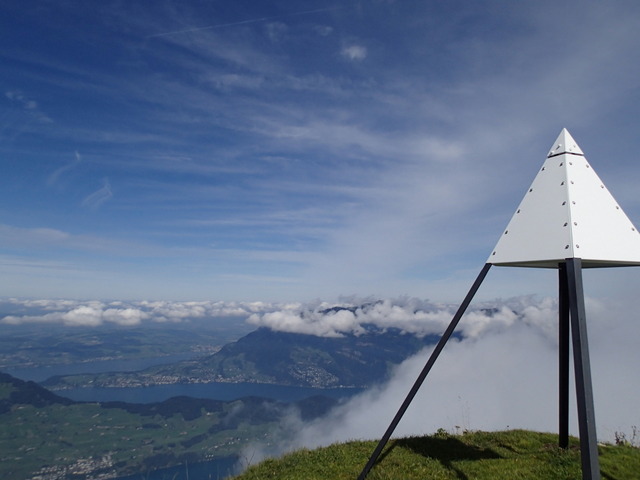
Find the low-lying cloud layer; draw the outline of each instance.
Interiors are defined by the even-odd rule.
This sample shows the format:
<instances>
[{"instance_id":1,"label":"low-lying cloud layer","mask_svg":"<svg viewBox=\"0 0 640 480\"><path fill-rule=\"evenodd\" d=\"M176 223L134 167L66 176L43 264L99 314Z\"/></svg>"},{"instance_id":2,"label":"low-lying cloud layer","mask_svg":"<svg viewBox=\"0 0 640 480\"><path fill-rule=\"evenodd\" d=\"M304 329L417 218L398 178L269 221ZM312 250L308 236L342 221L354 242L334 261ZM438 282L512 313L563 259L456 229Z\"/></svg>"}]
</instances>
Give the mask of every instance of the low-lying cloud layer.
<instances>
[{"instance_id":1,"label":"low-lying cloud layer","mask_svg":"<svg viewBox=\"0 0 640 480\"><path fill-rule=\"evenodd\" d=\"M71 326L97 326L105 324L112 324L133 326L141 324L145 321L154 322L179 322L194 319L225 317L247 317L257 312L270 311L277 307L272 304L261 302L216 302L210 301L194 302L145 301L131 302L115 301L111 302L63 300L31 300L9 299L0 303L7 310L14 312L0 319L0 324L50 323Z\"/></svg>"},{"instance_id":2,"label":"low-lying cloud layer","mask_svg":"<svg viewBox=\"0 0 640 480\"><path fill-rule=\"evenodd\" d=\"M197 319L236 317L253 325L278 331L328 337L338 337L348 334L360 335L373 326L383 330L392 328L420 337L444 332L458 305L436 303L411 297L400 297L392 299L379 300L356 298L344 298L338 303L316 302L312 303L227 302L219 301L185 302L155 301L114 301L34 300L8 299L0 303L9 314L0 319L0 324L14 325L41 323L89 327L110 324L135 327L145 322L182 322ZM501 331L520 323L533 325L550 339L554 338L555 328L550 320L557 308L556 301L550 298L540 299L529 295L504 301L500 300L472 305L459 326L459 333L466 338L478 338L492 331Z\"/></svg>"},{"instance_id":3,"label":"low-lying cloud layer","mask_svg":"<svg viewBox=\"0 0 640 480\"><path fill-rule=\"evenodd\" d=\"M252 314L247 321L257 326L267 327L273 330L329 337L337 337L348 333L357 335L364 332L366 326L372 325L382 329L395 328L421 337L426 335L443 333L458 306L454 305L435 303L415 298L402 297L376 301L357 299L344 300L337 309L334 304L320 303L314 305L304 304L290 304L273 311ZM536 325L543 330L548 323L549 314L557 308L556 301L551 299L537 299L533 297L521 297L503 301L489 302L473 306L465 315L465 321L460 324L460 333L466 337L477 337L489 330L501 330L512 325L518 320Z\"/></svg>"},{"instance_id":4,"label":"low-lying cloud layer","mask_svg":"<svg viewBox=\"0 0 640 480\"><path fill-rule=\"evenodd\" d=\"M141 301L118 301L28 300L10 299L0 303L10 314L0 319L0 324L50 323L71 326L97 326L108 324L135 326L147 322L179 322L197 319L224 317L238 317L238 321L245 321L257 327L266 327L276 331L305 334L326 337L338 337L348 334L362 335L371 325L382 330L393 328L419 337L443 333L458 305L441 304L410 297L400 297L392 299L378 300L355 298L346 298L338 303L317 302L313 303L288 303L203 301L199 302ZM530 297L519 297L514 299L477 304L470 308L458 330L465 338L476 338L490 331L507 329L517 322L535 325L550 337L555 333L547 320L557 307L555 300Z\"/></svg>"},{"instance_id":5,"label":"low-lying cloud layer","mask_svg":"<svg viewBox=\"0 0 640 480\"><path fill-rule=\"evenodd\" d=\"M508 301L492 316L477 310L464 317L459 326L464 337L449 342L395 432L395 436L420 435L442 428L452 432L525 428L541 431L558 432L558 379L557 304L556 300L525 297ZM635 366L640 364L640 325L634 305L610 305L594 299L586 299L598 438L604 441L614 441L617 432L630 433L633 426L640 425L637 401L640 396L640 378L635 373ZM244 457L257 459L304 447L311 448L354 439L379 439L385 431L427 360L433 347L429 347L398 366L389 380L354 397L335 409L328 416L306 424L293 415L282 424L283 437L291 439L276 446L252 445ZM570 432L577 436L575 393L571 393Z\"/></svg>"}]
</instances>

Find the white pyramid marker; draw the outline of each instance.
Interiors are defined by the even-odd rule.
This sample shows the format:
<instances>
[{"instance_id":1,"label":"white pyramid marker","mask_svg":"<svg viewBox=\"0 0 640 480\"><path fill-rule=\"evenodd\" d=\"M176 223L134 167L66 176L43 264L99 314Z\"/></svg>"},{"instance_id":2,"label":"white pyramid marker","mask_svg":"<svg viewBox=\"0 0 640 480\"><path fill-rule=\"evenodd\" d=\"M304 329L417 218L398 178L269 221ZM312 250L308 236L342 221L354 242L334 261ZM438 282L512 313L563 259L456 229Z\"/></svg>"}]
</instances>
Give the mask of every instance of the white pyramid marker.
<instances>
[{"instance_id":1,"label":"white pyramid marker","mask_svg":"<svg viewBox=\"0 0 640 480\"><path fill-rule=\"evenodd\" d=\"M502 235L487 262L494 265L548 268L555 268L567 258L581 258L583 268L640 265L640 234L609 192L587 161L582 151L567 130L563 129L551 149L546 160Z\"/></svg>"},{"instance_id":2,"label":"white pyramid marker","mask_svg":"<svg viewBox=\"0 0 640 480\"><path fill-rule=\"evenodd\" d=\"M364 480L375 463L459 322L492 265L550 268L558 269L559 291L558 311L559 315L559 448L567 449L569 444L569 396L570 344L572 345L579 431L582 480L601 480L597 440L582 277L582 268L640 265L640 235L588 163L583 153L567 130L563 129L547 157L545 162L478 276L426 363L405 399L358 478Z\"/></svg>"}]
</instances>

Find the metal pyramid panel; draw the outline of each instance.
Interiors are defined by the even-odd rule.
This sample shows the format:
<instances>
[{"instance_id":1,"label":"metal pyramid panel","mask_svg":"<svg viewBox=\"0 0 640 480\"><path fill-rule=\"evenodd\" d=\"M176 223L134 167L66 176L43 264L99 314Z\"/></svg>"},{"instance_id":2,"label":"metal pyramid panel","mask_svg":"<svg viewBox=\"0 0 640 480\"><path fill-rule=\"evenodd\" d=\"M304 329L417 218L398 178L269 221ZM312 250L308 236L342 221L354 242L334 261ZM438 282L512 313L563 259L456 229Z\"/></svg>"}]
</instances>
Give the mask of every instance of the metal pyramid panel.
<instances>
[{"instance_id":1,"label":"metal pyramid panel","mask_svg":"<svg viewBox=\"0 0 640 480\"><path fill-rule=\"evenodd\" d=\"M587 161L582 151L567 130L563 129L540 170L487 261L493 265L555 268L567 258L582 258L583 268L640 265L640 234L609 192Z\"/></svg>"}]
</instances>

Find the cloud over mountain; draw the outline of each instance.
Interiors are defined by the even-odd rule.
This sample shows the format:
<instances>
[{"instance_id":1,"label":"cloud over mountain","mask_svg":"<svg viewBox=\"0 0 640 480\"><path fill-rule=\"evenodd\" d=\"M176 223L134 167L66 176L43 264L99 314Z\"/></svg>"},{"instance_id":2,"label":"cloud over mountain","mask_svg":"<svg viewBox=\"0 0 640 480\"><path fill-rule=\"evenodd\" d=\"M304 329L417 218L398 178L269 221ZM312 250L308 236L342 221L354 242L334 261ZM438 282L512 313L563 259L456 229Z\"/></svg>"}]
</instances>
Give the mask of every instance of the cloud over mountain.
<instances>
[{"instance_id":1,"label":"cloud over mountain","mask_svg":"<svg viewBox=\"0 0 640 480\"><path fill-rule=\"evenodd\" d=\"M460 329L473 334L448 343L396 430L394 436L418 435L433 432L440 428L459 433L466 429L477 430L496 430L520 428L557 432L558 416L557 398L558 394L557 303L550 299L523 298L512 300L510 307L517 308L522 314L512 322L499 317L494 321L479 314L469 315L460 322ZM640 424L637 401L640 396L640 382L637 375L630 374L640 362L640 323L636 321L636 308L631 301L611 303L586 298L598 439L613 442L617 431L629 434L633 427ZM388 426L427 360L433 347L428 347L397 367L389 380L356 396L333 410L326 416L312 422L304 422L294 415L281 425L285 440L275 446L253 445L246 451L246 458L278 455L285 451L304 447L311 448L354 439L379 439ZM577 435L577 424L574 385L571 381L570 432Z\"/></svg>"},{"instance_id":2,"label":"cloud over mountain","mask_svg":"<svg viewBox=\"0 0 640 480\"><path fill-rule=\"evenodd\" d=\"M374 301L363 299L352 299L336 304L323 303L311 304L290 304L273 311L252 314L248 319L249 323L279 331L324 336L340 336L346 333L357 334L364 332L367 325L373 325L381 329L395 328L420 337L443 332L458 307L452 304L441 304L410 297L397 298ZM504 301L500 300L478 304L467 312L460 326L460 332L466 337L478 337L488 331L506 329L513 325L517 320L543 328L550 312L557 308L556 301L548 298L543 299L527 296Z\"/></svg>"},{"instance_id":3,"label":"cloud over mountain","mask_svg":"<svg viewBox=\"0 0 640 480\"><path fill-rule=\"evenodd\" d=\"M296 303L201 301L186 302L172 301L101 301L8 299L2 302L9 314L0 319L3 324L46 323L73 326L97 326L105 324L138 325L144 322L178 322L215 317L235 317L257 327L266 327L276 331L313 335L323 337L338 337L348 334L362 335L368 327L373 326L383 331L391 328L420 337L443 332L458 306L403 296L381 300L368 298L346 297L337 303L322 302ZM549 321L558 309L555 299L524 296L475 304L469 309L459 327L459 332L466 338L478 338L489 332L506 330L519 323L533 326L550 339L556 333Z\"/></svg>"}]
</instances>

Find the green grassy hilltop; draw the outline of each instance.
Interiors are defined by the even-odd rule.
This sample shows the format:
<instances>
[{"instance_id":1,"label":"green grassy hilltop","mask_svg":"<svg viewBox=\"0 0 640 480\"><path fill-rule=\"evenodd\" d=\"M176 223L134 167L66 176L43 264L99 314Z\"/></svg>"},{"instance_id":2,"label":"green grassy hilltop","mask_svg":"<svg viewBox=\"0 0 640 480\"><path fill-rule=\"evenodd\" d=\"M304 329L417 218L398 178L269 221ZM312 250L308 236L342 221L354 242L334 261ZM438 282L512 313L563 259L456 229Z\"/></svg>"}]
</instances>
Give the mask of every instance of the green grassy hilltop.
<instances>
[{"instance_id":1,"label":"green grassy hilltop","mask_svg":"<svg viewBox=\"0 0 640 480\"><path fill-rule=\"evenodd\" d=\"M577 439L572 437L569 450L564 450L557 448L557 435L519 430L499 432L473 432L460 435L451 435L442 431L430 436L391 440L368 476L367 480L516 480L576 480L581 479L580 453ZM355 441L342 444L337 444L311 451L303 450L289 454L279 459L269 459L248 469L233 480L327 480L353 480L357 478L376 445L373 441ZM629 445L599 445L602 480L627 480L640 479L640 449Z\"/></svg>"}]
</instances>

